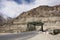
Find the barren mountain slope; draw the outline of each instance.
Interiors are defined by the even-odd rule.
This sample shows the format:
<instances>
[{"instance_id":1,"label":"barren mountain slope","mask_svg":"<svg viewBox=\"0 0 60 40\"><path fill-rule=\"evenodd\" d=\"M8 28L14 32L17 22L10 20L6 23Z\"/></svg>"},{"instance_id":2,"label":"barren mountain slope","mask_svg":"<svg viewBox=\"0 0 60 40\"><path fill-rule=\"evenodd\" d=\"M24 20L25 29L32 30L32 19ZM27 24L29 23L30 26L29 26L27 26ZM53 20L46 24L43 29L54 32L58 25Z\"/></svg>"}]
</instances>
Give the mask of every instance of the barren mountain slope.
<instances>
[{"instance_id":1,"label":"barren mountain slope","mask_svg":"<svg viewBox=\"0 0 60 40\"><path fill-rule=\"evenodd\" d=\"M51 17L56 16L60 16L60 5L56 5L58 6L40 6L31 10L27 12L25 12L18 16L21 17L23 18L24 16L24 18L29 17Z\"/></svg>"},{"instance_id":2,"label":"barren mountain slope","mask_svg":"<svg viewBox=\"0 0 60 40\"><path fill-rule=\"evenodd\" d=\"M0 24L4 25L2 24L6 23L10 23L13 19L1 13L0 14Z\"/></svg>"},{"instance_id":3,"label":"barren mountain slope","mask_svg":"<svg viewBox=\"0 0 60 40\"><path fill-rule=\"evenodd\" d=\"M56 27L60 28L60 5L55 5L57 6L40 6L31 10L30 11L21 13L21 15L20 15L13 20L12 24L8 24L1 26L0 31L1 32L17 32L26 31L27 27L27 23L29 22L33 22L33 21L37 22L38 21L39 22L40 21L44 23L43 27L44 25L44 29L47 29L52 27ZM38 30L39 28L40 27L35 28ZM9 22L9 21L8 20L8 22ZM7 31L7 29L8 29L8 30Z\"/></svg>"}]
</instances>

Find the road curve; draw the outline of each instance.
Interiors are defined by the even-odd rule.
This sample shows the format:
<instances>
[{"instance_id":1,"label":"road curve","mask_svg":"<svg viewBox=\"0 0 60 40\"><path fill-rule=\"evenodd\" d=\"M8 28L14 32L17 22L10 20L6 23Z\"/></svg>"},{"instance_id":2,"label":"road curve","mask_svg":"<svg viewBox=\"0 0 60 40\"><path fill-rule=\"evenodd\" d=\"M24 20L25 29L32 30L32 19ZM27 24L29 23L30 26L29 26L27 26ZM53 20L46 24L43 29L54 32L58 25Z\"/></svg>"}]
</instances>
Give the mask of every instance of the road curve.
<instances>
[{"instance_id":1,"label":"road curve","mask_svg":"<svg viewBox=\"0 0 60 40\"><path fill-rule=\"evenodd\" d=\"M35 36L40 32L37 31L34 31L30 32L26 32L15 34L4 35L0 36L0 40L26 40Z\"/></svg>"}]
</instances>

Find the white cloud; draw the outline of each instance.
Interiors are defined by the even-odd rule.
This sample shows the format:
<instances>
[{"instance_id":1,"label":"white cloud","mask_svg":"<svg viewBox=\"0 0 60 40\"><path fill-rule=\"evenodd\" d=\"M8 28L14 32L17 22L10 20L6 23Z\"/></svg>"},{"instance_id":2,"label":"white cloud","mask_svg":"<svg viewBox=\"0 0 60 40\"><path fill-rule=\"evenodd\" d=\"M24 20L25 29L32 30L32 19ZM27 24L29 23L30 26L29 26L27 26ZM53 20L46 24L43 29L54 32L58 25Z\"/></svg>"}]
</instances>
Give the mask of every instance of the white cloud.
<instances>
[{"instance_id":1,"label":"white cloud","mask_svg":"<svg viewBox=\"0 0 60 40\"><path fill-rule=\"evenodd\" d=\"M26 11L30 10L37 7L41 5L47 5L52 6L60 4L60 0L34 0L36 1L31 4L24 4L24 1L22 5L21 3L20 5L15 2L10 0L11 1L4 0L6 1L2 0L2 2L0 2L0 12L3 14L7 15L7 16L12 18L16 17L23 12Z\"/></svg>"}]
</instances>

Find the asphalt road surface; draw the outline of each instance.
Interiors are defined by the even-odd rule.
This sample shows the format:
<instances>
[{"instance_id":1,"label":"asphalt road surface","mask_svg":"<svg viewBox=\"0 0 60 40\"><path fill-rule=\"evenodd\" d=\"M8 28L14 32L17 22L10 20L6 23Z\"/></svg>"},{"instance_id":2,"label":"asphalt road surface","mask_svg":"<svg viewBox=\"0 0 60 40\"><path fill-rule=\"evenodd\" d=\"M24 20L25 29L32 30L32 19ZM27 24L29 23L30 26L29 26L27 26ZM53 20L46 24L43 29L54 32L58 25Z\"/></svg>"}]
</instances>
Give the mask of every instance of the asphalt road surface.
<instances>
[{"instance_id":1,"label":"asphalt road surface","mask_svg":"<svg viewBox=\"0 0 60 40\"><path fill-rule=\"evenodd\" d=\"M37 35L39 33L37 31L33 31L31 32L26 32L15 34L3 35L0 36L0 40L26 40L33 37Z\"/></svg>"}]
</instances>

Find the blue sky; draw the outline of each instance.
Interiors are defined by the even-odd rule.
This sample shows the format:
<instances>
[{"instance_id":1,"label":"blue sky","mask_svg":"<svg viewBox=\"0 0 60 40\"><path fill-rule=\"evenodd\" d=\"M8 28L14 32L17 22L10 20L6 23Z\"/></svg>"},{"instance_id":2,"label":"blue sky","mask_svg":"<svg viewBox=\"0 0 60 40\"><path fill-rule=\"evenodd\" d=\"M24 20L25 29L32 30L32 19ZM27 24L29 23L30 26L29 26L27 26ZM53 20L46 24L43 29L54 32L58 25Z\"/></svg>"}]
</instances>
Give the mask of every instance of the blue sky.
<instances>
[{"instance_id":1,"label":"blue sky","mask_svg":"<svg viewBox=\"0 0 60 40\"><path fill-rule=\"evenodd\" d=\"M27 4L29 4L35 1L35 0L12 0L19 4L23 4L23 1Z\"/></svg>"},{"instance_id":2,"label":"blue sky","mask_svg":"<svg viewBox=\"0 0 60 40\"><path fill-rule=\"evenodd\" d=\"M37 7L43 5L47 5L52 6L59 5L60 4L60 0L0 0L0 15L1 13L8 16L9 17L14 18L21 14L23 12L25 12Z\"/></svg>"},{"instance_id":3,"label":"blue sky","mask_svg":"<svg viewBox=\"0 0 60 40\"><path fill-rule=\"evenodd\" d=\"M14 0L16 3L21 4L22 4L22 0Z\"/></svg>"}]
</instances>

